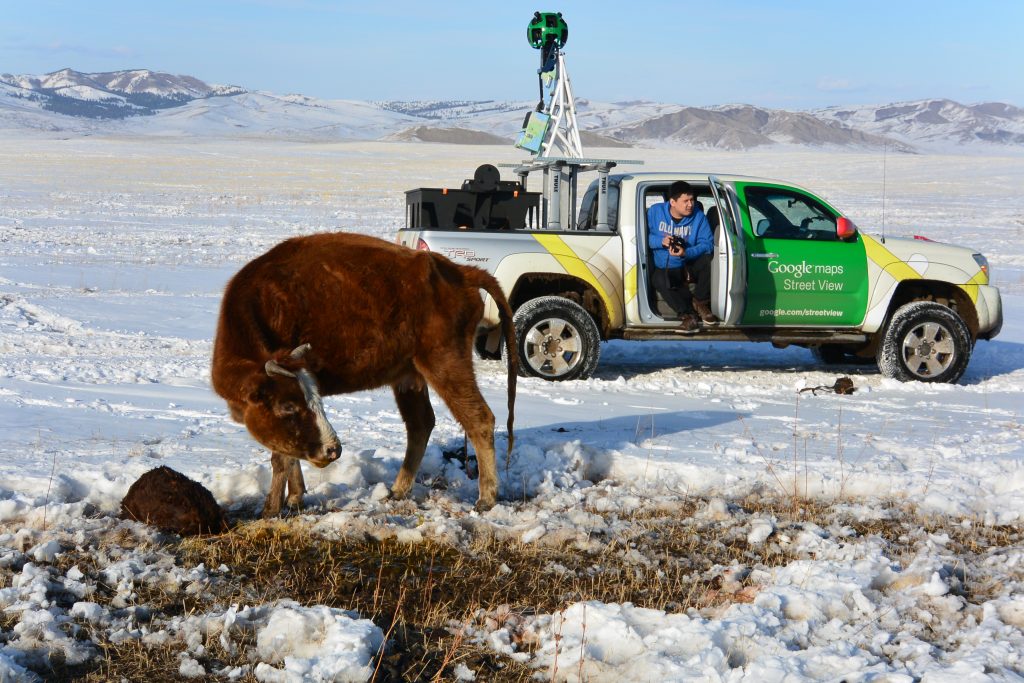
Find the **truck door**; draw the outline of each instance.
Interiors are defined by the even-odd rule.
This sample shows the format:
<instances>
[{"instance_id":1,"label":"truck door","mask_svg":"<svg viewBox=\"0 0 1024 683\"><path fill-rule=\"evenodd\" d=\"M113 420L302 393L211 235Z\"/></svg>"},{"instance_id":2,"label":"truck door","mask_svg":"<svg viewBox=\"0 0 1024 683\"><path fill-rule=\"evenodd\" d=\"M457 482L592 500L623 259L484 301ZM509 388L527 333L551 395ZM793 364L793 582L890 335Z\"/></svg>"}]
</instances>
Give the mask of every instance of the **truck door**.
<instances>
[{"instance_id":1,"label":"truck door","mask_svg":"<svg viewBox=\"0 0 1024 683\"><path fill-rule=\"evenodd\" d=\"M736 183L746 247L747 293L742 324L760 326L831 327L860 325L865 317L868 289L867 264L863 240L859 233L844 242L837 237L837 212L820 200L801 190L787 186L752 183Z\"/></svg>"},{"instance_id":2,"label":"truck door","mask_svg":"<svg viewBox=\"0 0 1024 683\"><path fill-rule=\"evenodd\" d=\"M727 325L735 325L740 322L743 311L746 280L746 266L743 247L743 236L736 216L738 211L735 200L735 194L715 176L709 176L709 182L717 210L714 220L709 208L709 221L714 231L715 243L714 259L712 264L711 305L714 313Z\"/></svg>"}]
</instances>

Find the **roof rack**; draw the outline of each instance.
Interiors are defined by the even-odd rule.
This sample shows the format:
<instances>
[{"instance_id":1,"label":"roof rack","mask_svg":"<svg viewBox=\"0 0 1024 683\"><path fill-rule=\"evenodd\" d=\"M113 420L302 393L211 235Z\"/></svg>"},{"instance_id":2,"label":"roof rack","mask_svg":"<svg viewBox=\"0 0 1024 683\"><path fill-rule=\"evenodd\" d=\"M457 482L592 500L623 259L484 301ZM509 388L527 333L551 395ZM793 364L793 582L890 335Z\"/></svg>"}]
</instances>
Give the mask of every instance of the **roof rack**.
<instances>
[{"instance_id":1,"label":"roof rack","mask_svg":"<svg viewBox=\"0 0 1024 683\"><path fill-rule=\"evenodd\" d=\"M609 159L574 157L536 157L517 164L500 164L500 166L513 169L518 176L521 184L525 189L529 174L538 170L543 172L543 202L541 223L547 230L562 230L567 229L562 219L567 208L567 225L572 226L576 224L576 216L578 176L582 173L597 171L599 180L598 209L596 229L607 230L611 228L608 222L607 179L611 169L621 164L642 165L644 161L638 160ZM568 195L567 206L563 208L563 186L568 182Z\"/></svg>"}]
</instances>

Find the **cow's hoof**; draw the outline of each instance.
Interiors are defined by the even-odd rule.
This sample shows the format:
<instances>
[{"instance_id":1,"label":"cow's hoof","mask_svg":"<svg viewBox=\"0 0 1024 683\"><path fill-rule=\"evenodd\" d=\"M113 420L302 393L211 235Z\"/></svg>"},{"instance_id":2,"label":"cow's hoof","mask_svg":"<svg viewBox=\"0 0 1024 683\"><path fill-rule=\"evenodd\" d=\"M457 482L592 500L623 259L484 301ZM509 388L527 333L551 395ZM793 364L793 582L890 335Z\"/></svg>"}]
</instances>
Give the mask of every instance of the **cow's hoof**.
<instances>
[{"instance_id":1,"label":"cow's hoof","mask_svg":"<svg viewBox=\"0 0 1024 683\"><path fill-rule=\"evenodd\" d=\"M265 507L261 514L261 519L273 519L279 517L280 513L280 509L271 509Z\"/></svg>"},{"instance_id":2,"label":"cow's hoof","mask_svg":"<svg viewBox=\"0 0 1024 683\"><path fill-rule=\"evenodd\" d=\"M482 513L488 511L494 507L496 503L496 501L492 499L481 499L476 502L475 507L475 511Z\"/></svg>"}]
</instances>

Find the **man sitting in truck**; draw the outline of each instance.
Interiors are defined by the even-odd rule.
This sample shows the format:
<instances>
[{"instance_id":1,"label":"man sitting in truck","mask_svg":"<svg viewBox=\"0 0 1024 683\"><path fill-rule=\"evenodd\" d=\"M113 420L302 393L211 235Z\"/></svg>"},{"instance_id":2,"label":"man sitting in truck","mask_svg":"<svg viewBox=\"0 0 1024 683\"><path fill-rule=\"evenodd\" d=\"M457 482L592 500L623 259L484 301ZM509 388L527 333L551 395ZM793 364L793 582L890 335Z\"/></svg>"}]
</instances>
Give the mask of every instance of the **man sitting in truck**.
<instances>
[{"instance_id":1,"label":"man sitting in truck","mask_svg":"<svg viewBox=\"0 0 1024 683\"><path fill-rule=\"evenodd\" d=\"M676 181L670 186L667 201L653 205L647 210L648 240L653 259L652 283L656 290L680 318L680 331L693 334L699 330L701 322L710 325L719 322L710 309L710 287L713 234L704 212L696 202L696 193L686 181ZM687 282L691 278L695 284L692 294Z\"/></svg>"}]
</instances>

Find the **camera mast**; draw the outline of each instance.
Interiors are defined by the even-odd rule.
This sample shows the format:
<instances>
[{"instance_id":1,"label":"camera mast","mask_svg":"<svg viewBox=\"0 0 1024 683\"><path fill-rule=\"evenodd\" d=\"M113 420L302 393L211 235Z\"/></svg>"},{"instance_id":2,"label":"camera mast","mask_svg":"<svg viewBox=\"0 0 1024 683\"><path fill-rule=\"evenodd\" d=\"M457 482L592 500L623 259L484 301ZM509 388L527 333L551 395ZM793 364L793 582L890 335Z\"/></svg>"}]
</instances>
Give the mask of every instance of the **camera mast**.
<instances>
[{"instance_id":1,"label":"camera mast","mask_svg":"<svg viewBox=\"0 0 1024 683\"><path fill-rule=\"evenodd\" d=\"M620 164L642 164L642 161L584 158L572 88L562 51L568 38L568 27L560 12L535 12L527 28L527 39L532 48L540 50L541 65L538 71L539 101L535 109L527 114L514 146L532 152L534 157L520 164L511 165L525 189L530 172L541 170L543 174L543 200L541 204L541 225L548 230L575 229L578 204L577 187L580 173L598 172L598 229L608 229L608 179L611 169ZM545 86L548 86L548 100L545 105Z\"/></svg>"},{"instance_id":2,"label":"camera mast","mask_svg":"<svg viewBox=\"0 0 1024 683\"><path fill-rule=\"evenodd\" d=\"M522 131L516 141L516 146L535 153L538 160L558 156L565 158L583 158L583 152L576 115L576 109L570 80L562 51L568 38L568 27L560 12L535 12L527 30L527 39L531 46L540 51L540 67L537 72L540 97L537 107L527 115ZM548 101L545 106L545 85L549 86Z\"/></svg>"}]
</instances>

